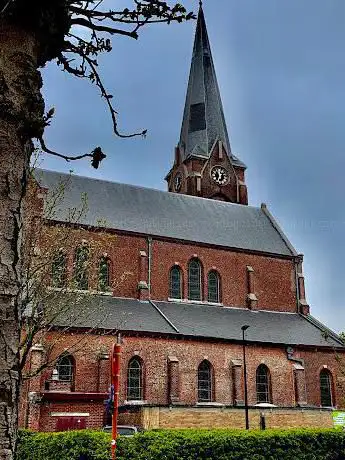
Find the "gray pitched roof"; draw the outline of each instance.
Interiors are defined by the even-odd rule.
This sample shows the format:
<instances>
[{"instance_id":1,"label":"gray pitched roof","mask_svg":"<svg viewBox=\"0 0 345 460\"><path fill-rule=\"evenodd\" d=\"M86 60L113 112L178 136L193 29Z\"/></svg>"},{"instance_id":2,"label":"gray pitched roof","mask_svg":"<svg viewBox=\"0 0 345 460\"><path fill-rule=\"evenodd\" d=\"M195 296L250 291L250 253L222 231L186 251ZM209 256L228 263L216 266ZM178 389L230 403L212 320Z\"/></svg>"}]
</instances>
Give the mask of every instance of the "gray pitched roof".
<instances>
[{"instance_id":1,"label":"gray pitched roof","mask_svg":"<svg viewBox=\"0 0 345 460\"><path fill-rule=\"evenodd\" d=\"M232 154L216 75L203 10L200 6L197 22L191 67L185 105L179 145L183 160L191 156L197 156L205 158L209 157L212 148L216 140L221 140L234 164L244 167L246 166Z\"/></svg>"},{"instance_id":2,"label":"gray pitched roof","mask_svg":"<svg viewBox=\"0 0 345 460\"><path fill-rule=\"evenodd\" d=\"M80 208L82 194L86 194L88 210L76 223L94 226L102 226L100 222L105 222L105 226L116 230L176 239L245 250L263 252L287 256L295 254L294 250L284 239L280 231L264 211L260 208L195 197L106 181L42 170L37 170L34 175L41 187L46 188L52 193L63 183L65 189L61 199L54 210L54 220L68 222L68 211L74 207Z\"/></svg>"},{"instance_id":3,"label":"gray pitched roof","mask_svg":"<svg viewBox=\"0 0 345 460\"><path fill-rule=\"evenodd\" d=\"M84 308L78 303L76 315L69 310L54 323L58 326L68 326L116 330L145 333L168 334L210 339L233 340L241 340L241 326L245 324L251 325L246 334L248 342L255 342L275 344L316 346L343 346L338 337L320 324L316 325L310 320L298 314L290 313L262 311L252 311L247 309L215 306L203 304L158 301L150 302L142 302L138 300L100 296L90 296L84 304ZM323 330L327 330L328 337L326 340Z\"/></svg>"}]
</instances>

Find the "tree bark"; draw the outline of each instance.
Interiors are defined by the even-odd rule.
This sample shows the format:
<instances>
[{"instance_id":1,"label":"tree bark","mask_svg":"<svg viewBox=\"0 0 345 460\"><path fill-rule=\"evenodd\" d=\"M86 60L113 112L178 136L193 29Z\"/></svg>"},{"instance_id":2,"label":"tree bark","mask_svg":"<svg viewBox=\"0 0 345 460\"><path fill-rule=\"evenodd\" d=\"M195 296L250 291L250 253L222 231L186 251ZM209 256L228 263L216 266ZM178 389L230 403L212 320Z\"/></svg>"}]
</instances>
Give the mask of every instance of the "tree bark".
<instances>
[{"instance_id":1,"label":"tree bark","mask_svg":"<svg viewBox=\"0 0 345 460\"><path fill-rule=\"evenodd\" d=\"M40 74L37 70L37 44L34 37L12 25L7 25L0 22L0 459L11 460L15 459L18 417L18 403L20 379L19 356L21 278L21 269L22 255L21 244L23 228L23 202L25 194L30 157L32 150L31 138L43 131L44 104L40 92L42 83Z\"/></svg>"}]
</instances>

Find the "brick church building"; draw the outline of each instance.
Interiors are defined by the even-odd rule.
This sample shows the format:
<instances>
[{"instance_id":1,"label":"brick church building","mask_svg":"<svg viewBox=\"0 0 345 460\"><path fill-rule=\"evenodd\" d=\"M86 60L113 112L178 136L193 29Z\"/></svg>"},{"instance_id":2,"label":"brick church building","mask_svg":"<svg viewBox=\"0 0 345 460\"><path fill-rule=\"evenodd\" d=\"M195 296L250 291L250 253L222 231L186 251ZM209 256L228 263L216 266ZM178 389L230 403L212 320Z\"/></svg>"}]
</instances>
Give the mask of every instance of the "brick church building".
<instances>
[{"instance_id":1,"label":"brick church building","mask_svg":"<svg viewBox=\"0 0 345 460\"><path fill-rule=\"evenodd\" d=\"M246 166L232 154L203 12L200 6L180 139L176 148L172 167L166 177L168 192L72 175L68 177L63 199L53 216L45 216L42 222L48 234L53 235L54 229L69 226L65 210L78 205L82 193L87 194L87 210L70 226L73 237L52 259L47 285L64 300L77 293L84 299L72 313L57 315L45 337L33 346L29 364L31 371L39 368L46 359L54 363L24 383L20 407L21 425L32 429L49 431L78 428L99 428L108 422L104 401L108 398L109 378L109 352L119 332L122 340L120 403L120 422L140 424L146 428L169 427L244 427L244 396L243 331L245 335L247 366L248 398L251 427L258 428L260 413L265 412L267 426L332 426L332 409L344 407L340 363L336 356L344 351L339 337L311 316L305 293L302 266L303 256L298 254L265 204L258 208L249 206L245 176ZM38 202L45 202L53 190L68 175L42 170L36 173L35 193ZM73 350L70 341L80 339L82 346ZM57 338L54 347L48 345Z\"/></svg>"}]
</instances>

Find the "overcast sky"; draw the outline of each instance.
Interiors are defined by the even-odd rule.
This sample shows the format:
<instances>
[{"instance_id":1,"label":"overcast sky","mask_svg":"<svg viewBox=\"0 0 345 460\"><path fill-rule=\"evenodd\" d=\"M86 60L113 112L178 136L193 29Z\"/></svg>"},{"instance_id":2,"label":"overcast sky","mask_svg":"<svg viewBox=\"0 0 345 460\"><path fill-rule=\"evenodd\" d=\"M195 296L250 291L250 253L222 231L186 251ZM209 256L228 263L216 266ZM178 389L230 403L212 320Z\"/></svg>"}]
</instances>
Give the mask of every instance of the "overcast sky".
<instances>
[{"instance_id":1,"label":"overcast sky","mask_svg":"<svg viewBox=\"0 0 345 460\"><path fill-rule=\"evenodd\" d=\"M305 255L304 267L308 300L312 314L336 331L345 330L345 243L344 171L345 164L345 0L204 0L204 9L233 152L248 165L247 178L250 204L256 206L265 201L298 251ZM52 63L44 71L44 93L48 107L56 107L56 117L46 133L47 144L55 150L72 154L86 153L100 144L108 156L97 171L91 169L87 160L71 165L47 156L42 167L62 171L72 170L78 174L166 190L164 177L172 165L174 148L178 140L191 57L195 22L179 25L152 25L142 32L138 41L122 37L114 37L113 52L100 60L105 83L114 96L121 129L126 132L148 129L147 139L120 140L112 135L110 118L96 90L86 81L77 80L63 73ZM190 9L197 9L197 1L182 2ZM116 5L129 6L131 0L117 0Z\"/></svg>"}]
</instances>

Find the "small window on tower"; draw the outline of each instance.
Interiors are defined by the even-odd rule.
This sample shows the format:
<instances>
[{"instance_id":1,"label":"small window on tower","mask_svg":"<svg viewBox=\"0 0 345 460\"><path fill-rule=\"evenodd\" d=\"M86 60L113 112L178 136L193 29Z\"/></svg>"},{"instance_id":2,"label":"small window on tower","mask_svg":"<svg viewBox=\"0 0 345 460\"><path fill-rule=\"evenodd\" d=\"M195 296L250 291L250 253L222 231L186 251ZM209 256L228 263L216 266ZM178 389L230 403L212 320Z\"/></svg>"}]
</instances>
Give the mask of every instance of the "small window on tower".
<instances>
[{"instance_id":1,"label":"small window on tower","mask_svg":"<svg viewBox=\"0 0 345 460\"><path fill-rule=\"evenodd\" d=\"M198 103L196 104L191 104L190 109L189 132L193 132L202 130L206 129L205 108L205 103Z\"/></svg>"}]
</instances>

